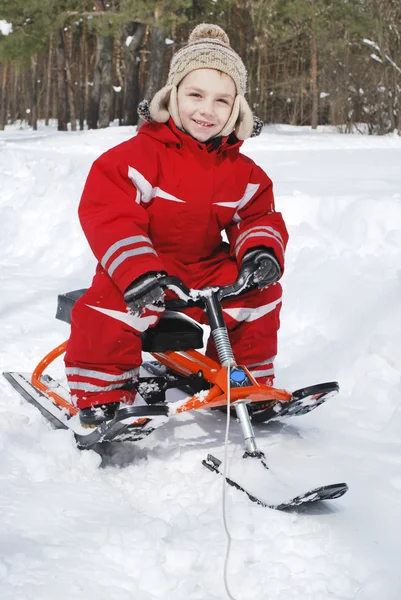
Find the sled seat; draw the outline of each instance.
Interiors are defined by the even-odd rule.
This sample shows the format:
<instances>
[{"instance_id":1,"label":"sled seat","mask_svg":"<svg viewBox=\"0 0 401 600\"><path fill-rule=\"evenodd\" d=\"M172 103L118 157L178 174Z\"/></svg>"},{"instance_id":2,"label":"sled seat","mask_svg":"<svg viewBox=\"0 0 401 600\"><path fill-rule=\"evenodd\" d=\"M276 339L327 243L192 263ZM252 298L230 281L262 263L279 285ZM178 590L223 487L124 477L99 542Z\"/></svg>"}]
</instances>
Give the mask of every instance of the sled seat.
<instances>
[{"instance_id":1,"label":"sled seat","mask_svg":"<svg viewBox=\"0 0 401 600\"><path fill-rule=\"evenodd\" d=\"M174 351L194 349L199 349L203 347L203 330L201 326L186 315L175 311L170 311L166 310L155 327L149 329L141 334L143 351L150 352L157 352ZM71 311L76 301L85 293L86 289L77 290L58 295L56 319L71 324Z\"/></svg>"},{"instance_id":2,"label":"sled seat","mask_svg":"<svg viewBox=\"0 0 401 600\"><path fill-rule=\"evenodd\" d=\"M71 311L75 303L86 291L86 289L79 289L63 294L59 294L57 300L57 304L56 319L60 320L69 324L71 323Z\"/></svg>"}]
</instances>

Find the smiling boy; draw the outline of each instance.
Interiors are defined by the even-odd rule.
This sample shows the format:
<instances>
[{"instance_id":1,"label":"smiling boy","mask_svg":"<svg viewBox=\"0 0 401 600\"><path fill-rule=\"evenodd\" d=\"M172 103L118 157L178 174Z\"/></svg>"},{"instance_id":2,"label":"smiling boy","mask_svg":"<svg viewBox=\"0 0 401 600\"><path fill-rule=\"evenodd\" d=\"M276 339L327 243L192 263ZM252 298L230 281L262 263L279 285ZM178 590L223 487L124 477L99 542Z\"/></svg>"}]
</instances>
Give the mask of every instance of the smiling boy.
<instances>
[{"instance_id":1,"label":"smiling boy","mask_svg":"<svg viewBox=\"0 0 401 600\"><path fill-rule=\"evenodd\" d=\"M179 85L177 97L180 117L182 128L190 135L201 142L205 142L221 133L230 116L236 95L235 82L226 74L216 70L206 69L200 69L190 72Z\"/></svg>"},{"instance_id":2,"label":"smiling boy","mask_svg":"<svg viewBox=\"0 0 401 600\"><path fill-rule=\"evenodd\" d=\"M163 310L164 291L159 284L160 276L166 273L177 276L190 288L229 284L236 280L240 268L245 263L255 271L260 288L224 301L223 308L236 360L245 365L260 383L272 384L274 375L273 362L277 352L281 287L278 281L284 269L284 253L288 235L281 214L275 211L271 180L251 159L240 153L240 146L254 131L253 115L245 99L246 71L241 59L230 46L226 33L219 26L203 24L194 29L187 44L173 56L166 86L157 93L150 103L141 103L142 114L149 122L143 125L136 136L103 154L93 165L84 188L79 209L80 221L91 248L99 262L91 287L76 303L72 313L71 334L65 359L67 379L84 425L95 426L112 417L120 402L133 403L136 394L135 383L141 362L141 332L157 323ZM204 324L206 315L199 309L191 309L190 315ZM205 352L216 359L214 343L210 339ZM222 231L230 243L223 242Z\"/></svg>"}]
</instances>

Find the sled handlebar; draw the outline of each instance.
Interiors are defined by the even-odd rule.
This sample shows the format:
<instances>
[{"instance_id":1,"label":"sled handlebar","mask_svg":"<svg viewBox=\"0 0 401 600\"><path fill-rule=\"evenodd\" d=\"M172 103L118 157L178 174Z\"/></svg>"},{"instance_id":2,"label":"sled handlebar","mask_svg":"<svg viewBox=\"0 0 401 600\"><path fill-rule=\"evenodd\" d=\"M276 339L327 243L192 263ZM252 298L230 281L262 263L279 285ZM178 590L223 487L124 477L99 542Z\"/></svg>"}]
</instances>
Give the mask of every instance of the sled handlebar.
<instances>
[{"instance_id":1,"label":"sled handlebar","mask_svg":"<svg viewBox=\"0 0 401 600\"><path fill-rule=\"evenodd\" d=\"M240 294L254 289L256 285L253 280L254 271L243 267L234 283L223 286L214 286L201 289L189 289L178 277L166 275L160 278L159 282L162 287L175 293L179 299L167 299L164 304L168 310L174 310L197 306L204 306L207 302L207 298L214 294L220 302L227 297L236 296Z\"/></svg>"}]
</instances>

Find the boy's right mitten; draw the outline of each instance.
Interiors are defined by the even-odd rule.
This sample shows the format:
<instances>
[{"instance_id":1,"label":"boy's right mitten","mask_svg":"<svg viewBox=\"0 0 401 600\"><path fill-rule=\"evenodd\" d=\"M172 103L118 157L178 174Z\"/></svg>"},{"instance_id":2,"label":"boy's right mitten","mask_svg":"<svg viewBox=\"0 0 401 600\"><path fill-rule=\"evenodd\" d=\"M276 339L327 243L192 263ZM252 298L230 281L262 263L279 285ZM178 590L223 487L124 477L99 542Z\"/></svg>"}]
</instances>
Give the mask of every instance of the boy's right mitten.
<instances>
[{"instance_id":1,"label":"boy's right mitten","mask_svg":"<svg viewBox=\"0 0 401 600\"><path fill-rule=\"evenodd\" d=\"M146 307L156 304L162 305L162 302L164 298L164 291L159 282L159 278L164 274L152 272L144 275L133 281L124 293L124 300L134 314L140 315Z\"/></svg>"}]
</instances>

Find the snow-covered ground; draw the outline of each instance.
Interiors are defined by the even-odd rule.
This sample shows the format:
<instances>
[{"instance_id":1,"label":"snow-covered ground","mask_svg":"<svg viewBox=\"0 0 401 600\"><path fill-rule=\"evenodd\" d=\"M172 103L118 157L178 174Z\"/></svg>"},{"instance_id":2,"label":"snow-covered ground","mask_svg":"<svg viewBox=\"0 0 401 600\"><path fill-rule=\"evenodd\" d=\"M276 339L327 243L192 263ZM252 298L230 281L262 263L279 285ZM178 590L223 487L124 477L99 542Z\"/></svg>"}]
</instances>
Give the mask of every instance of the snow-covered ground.
<instances>
[{"instance_id":1,"label":"snow-covered ground","mask_svg":"<svg viewBox=\"0 0 401 600\"><path fill-rule=\"evenodd\" d=\"M228 567L228 585L235 600L397 600L401 598L400 558L401 548L401 137L342 136L331 129L267 127L260 138L246 142L243 150L260 163L274 180L277 208L283 212L290 230L279 355L276 365L278 386L293 389L316 382L338 380L342 389L338 396L309 415L258 427L258 441L273 468L290 481L294 475L307 490L309 482L348 481L351 490L342 498L308 512L281 513L256 506L231 487L227 493L227 518L233 541ZM207 453L221 450L224 438L225 415L210 412L182 415L135 446L124 444L110 448L102 459L94 451L78 452L71 432L53 430L35 408L24 402L2 377L0 384L0 596L1 600L214 600L227 598L222 576L227 543L222 523L222 480L200 466ZM95 265L77 220L77 203L91 162L103 151L135 134L134 128L112 128L101 131L58 133L53 129L21 130L13 127L0 134L0 234L1 238L0 369L30 371L42 356L68 336L68 326L54 319L57 294L89 284ZM241 455L240 436L232 422L230 451ZM63 377L61 360L52 372Z\"/></svg>"}]
</instances>

